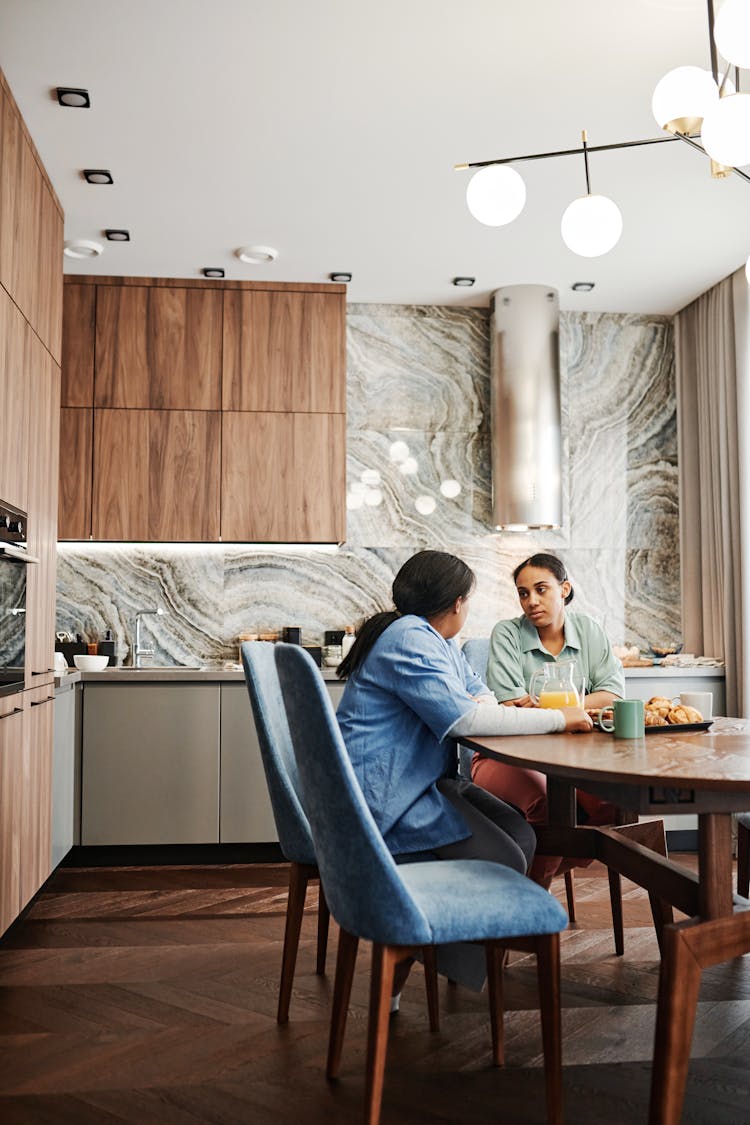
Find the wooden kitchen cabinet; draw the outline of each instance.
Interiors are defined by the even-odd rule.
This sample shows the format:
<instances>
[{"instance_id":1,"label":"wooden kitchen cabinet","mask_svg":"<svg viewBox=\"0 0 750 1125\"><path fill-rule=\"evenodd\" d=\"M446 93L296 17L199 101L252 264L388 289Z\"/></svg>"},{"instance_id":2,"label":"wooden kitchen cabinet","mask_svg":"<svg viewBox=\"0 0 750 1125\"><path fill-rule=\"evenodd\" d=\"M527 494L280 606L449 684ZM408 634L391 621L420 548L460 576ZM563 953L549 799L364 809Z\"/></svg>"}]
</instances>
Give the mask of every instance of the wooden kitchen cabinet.
<instances>
[{"instance_id":1,"label":"wooden kitchen cabinet","mask_svg":"<svg viewBox=\"0 0 750 1125\"><path fill-rule=\"evenodd\" d=\"M223 541L290 542L342 542L345 538L345 500L346 420L343 414L225 412L222 417L221 493L222 497L221 532Z\"/></svg>"},{"instance_id":2,"label":"wooden kitchen cabinet","mask_svg":"<svg viewBox=\"0 0 750 1125\"><path fill-rule=\"evenodd\" d=\"M62 408L60 414L59 491L58 500L58 540L79 540L90 539L92 532L92 462L93 440L93 409L77 408Z\"/></svg>"},{"instance_id":3,"label":"wooden kitchen cabinet","mask_svg":"<svg viewBox=\"0 0 750 1125\"><path fill-rule=\"evenodd\" d=\"M219 531L220 412L132 410L94 410L92 530L95 540L159 541L217 541Z\"/></svg>"},{"instance_id":4,"label":"wooden kitchen cabinet","mask_svg":"<svg viewBox=\"0 0 750 1125\"><path fill-rule=\"evenodd\" d=\"M63 308L61 407L94 407L94 372L96 287L92 285L82 285L66 283L64 287Z\"/></svg>"},{"instance_id":5,"label":"wooden kitchen cabinet","mask_svg":"<svg viewBox=\"0 0 750 1125\"><path fill-rule=\"evenodd\" d=\"M4 289L0 288L0 414L3 421L3 439L0 443L0 499L24 511L28 511L28 452L30 413L29 383L26 373L27 324Z\"/></svg>"},{"instance_id":6,"label":"wooden kitchen cabinet","mask_svg":"<svg viewBox=\"0 0 750 1125\"><path fill-rule=\"evenodd\" d=\"M226 290L224 294L223 367L222 408L226 411L255 411L345 413L345 296L338 293L289 291L258 291Z\"/></svg>"},{"instance_id":7,"label":"wooden kitchen cabinet","mask_svg":"<svg viewBox=\"0 0 750 1125\"><path fill-rule=\"evenodd\" d=\"M62 685L55 690L52 762L52 785L50 834L51 844L51 864L53 871L76 843L75 791L76 787L76 772L78 759L81 687L63 680Z\"/></svg>"},{"instance_id":8,"label":"wooden kitchen cabinet","mask_svg":"<svg viewBox=\"0 0 750 1125\"><path fill-rule=\"evenodd\" d=\"M221 407L222 294L218 290L193 288L101 285L96 287L96 311L94 405L100 408L199 410L216 411Z\"/></svg>"},{"instance_id":9,"label":"wooden kitchen cabinet","mask_svg":"<svg viewBox=\"0 0 750 1125\"><path fill-rule=\"evenodd\" d=\"M13 696L0 698L0 935L4 932L17 916L21 908L21 845L22 835L21 820L24 780L23 700Z\"/></svg>"},{"instance_id":10,"label":"wooden kitchen cabinet","mask_svg":"<svg viewBox=\"0 0 750 1125\"><path fill-rule=\"evenodd\" d=\"M52 871L51 828L54 697L52 684L25 693L28 697L23 718L24 733L23 744L23 784L21 796L21 857L20 910L28 903Z\"/></svg>"},{"instance_id":11,"label":"wooden kitchen cabinet","mask_svg":"<svg viewBox=\"0 0 750 1125\"><path fill-rule=\"evenodd\" d=\"M81 841L82 845L137 844L214 843L219 840L219 759L220 685L216 683L169 683L109 684L100 682L84 684L82 735L82 824Z\"/></svg>"},{"instance_id":12,"label":"wooden kitchen cabinet","mask_svg":"<svg viewBox=\"0 0 750 1125\"><path fill-rule=\"evenodd\" d=\"M59 367L31 329L27 327L28 379L31 405L29 440L27 457L28 473L28 545L30 553L39 561L28 566L26 627L26 687L52 682L55 631L57 543L57 495L59 456L60 377Z\"/></svg>"}]
</instances>

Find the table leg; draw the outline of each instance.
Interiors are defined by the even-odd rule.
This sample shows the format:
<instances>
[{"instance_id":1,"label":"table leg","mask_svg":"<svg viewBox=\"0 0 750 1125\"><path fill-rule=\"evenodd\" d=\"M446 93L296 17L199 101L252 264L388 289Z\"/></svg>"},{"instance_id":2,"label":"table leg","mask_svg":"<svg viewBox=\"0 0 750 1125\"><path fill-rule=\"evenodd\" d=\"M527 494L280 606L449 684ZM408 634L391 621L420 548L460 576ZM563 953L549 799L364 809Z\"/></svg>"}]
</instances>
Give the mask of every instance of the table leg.
<instances>
[{"instance_id":1,"label":"table leg","mask_svg":"<svg viewBox=\"0 0 750 1125\"><path fill-rule=\"evenodd\" d=\"M731 854L731 817L727 814L699 814L699 876L700 916L704 919L715 918L731 914L733 909Z\"/></svg>"},{"instance_id":2,"label":"table leg","mask_svg":"<svg viewBox=\"0 0 750 1125\"><path fill-rule=\"evenodd\" d=\"M662 933L662 949L653 1063L649 1125L678 1125L681 1117L695 1015L701 977L701 966L678 928L669 926Z\"/></svg>"}]
</instances>

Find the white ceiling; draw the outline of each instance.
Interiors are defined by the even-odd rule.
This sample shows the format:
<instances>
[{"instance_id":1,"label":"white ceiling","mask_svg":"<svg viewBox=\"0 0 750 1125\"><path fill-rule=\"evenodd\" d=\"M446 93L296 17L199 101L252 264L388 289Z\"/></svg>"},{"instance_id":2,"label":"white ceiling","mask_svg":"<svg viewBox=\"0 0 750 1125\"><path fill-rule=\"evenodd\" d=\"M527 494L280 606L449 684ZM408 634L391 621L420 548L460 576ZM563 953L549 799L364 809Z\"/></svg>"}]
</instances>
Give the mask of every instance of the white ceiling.
<instances>
[{"instance_id":1,"label":"white ceiling","mask_svg":"<svg viewBox=\"0 0 750 1125\"><path fill-rule=\"evenodd\" d=\"M736 176L713 182L705 159L680 142L590 156L592 190L615 198L624 216L624 234L614 251L600 259L580 259L563 245L558 228L563 209L586 189L582 156L519 165L528 187L527 207L514 225L492 229L478 224L463 201L469 173L452 171L455 163L576 147L586 127L590 146L659 135L649 108L653 87L665 71L680 64L710 65L705 0L340 0L0 0L0 62L65 210L65 238L101 239L105 227L129 228L130 244L109 243L95 262L65 262L65 272L198 278L202 266L222 266L230 279L320 282L336 269L353 272L349 301L483 305L497 286L536 281L558 287L563 309L672 313L742 264L750 251L750 185ZM258 242L279 248L276 262L263 266L242 265L233 249ZM90 89L92 109L59 108L53 92L58 84ZM80 176L83 167L111 169L114 186L90 186ZM569 287L577 280L595 280L594 292L575 295ZM454 275L476 276L473 290L452 287Z\"/></svg>"}]
</instances>

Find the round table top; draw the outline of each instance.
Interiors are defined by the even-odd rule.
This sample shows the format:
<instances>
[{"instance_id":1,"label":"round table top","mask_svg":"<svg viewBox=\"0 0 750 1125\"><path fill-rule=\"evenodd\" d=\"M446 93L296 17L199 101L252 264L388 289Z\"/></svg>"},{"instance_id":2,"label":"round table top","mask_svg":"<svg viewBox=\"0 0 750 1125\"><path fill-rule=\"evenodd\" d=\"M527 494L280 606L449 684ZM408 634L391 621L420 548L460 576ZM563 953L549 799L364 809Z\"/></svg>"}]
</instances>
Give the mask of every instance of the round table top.
<instances>
[{"instance_id":1,"label":"round table top","mask_svg":"<svg viewBox=\"0 0 750 1125\"><path fill-rule=\"evenodd\" d=\"M691 733L659 728L639 739L615 739L612 734L596 730L588 734L518 735L461 739L463 743L506 762L577 781L592 780L652 785L661 782L698 790L719 790L750 793L750 720L730 718L715 719L709 730Z\"/></svg>"}]
</instances>

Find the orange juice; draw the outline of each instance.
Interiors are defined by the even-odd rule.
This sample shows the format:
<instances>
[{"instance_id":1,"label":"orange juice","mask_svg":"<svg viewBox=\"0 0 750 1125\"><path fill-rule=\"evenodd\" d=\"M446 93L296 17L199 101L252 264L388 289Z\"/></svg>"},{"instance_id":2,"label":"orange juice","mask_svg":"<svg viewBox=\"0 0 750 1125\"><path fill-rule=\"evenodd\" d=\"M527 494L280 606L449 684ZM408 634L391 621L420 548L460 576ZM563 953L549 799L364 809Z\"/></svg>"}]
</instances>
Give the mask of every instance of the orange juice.
<instances>
[{"instance_id":1,"label":"orange juice","mask_svg":"<svg viewBox=\"0 0 750 1125\"><path fill-rule=\"evenodd\" d=\"M578 696L575 690L570 691L560 690L551 690L549 691L542 691L539 696L539 705L541 708L554 709L558 709L562 707L575 707L579 706L579 701Z\"/></svg>"}]
</instances>

